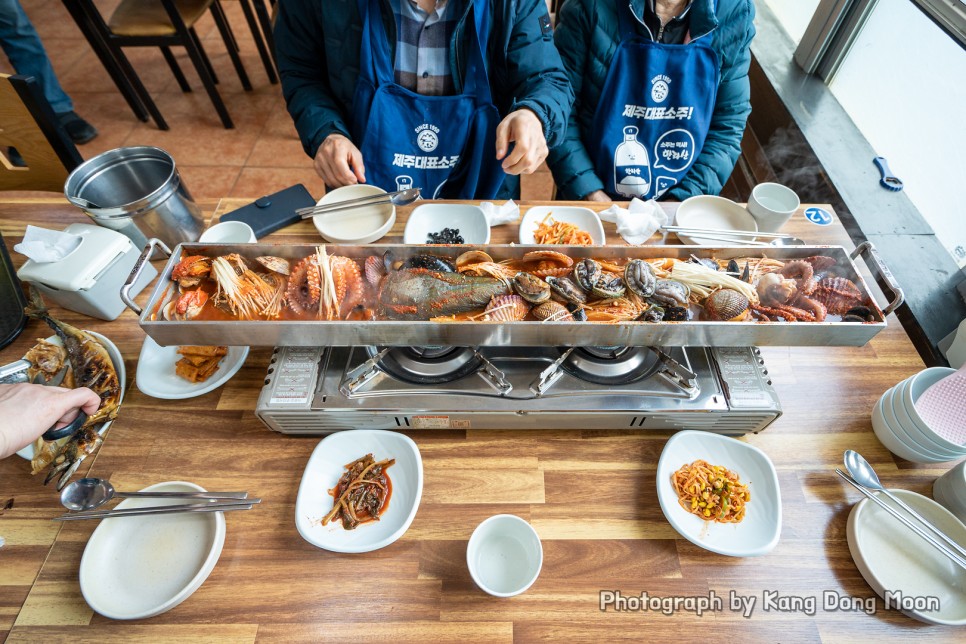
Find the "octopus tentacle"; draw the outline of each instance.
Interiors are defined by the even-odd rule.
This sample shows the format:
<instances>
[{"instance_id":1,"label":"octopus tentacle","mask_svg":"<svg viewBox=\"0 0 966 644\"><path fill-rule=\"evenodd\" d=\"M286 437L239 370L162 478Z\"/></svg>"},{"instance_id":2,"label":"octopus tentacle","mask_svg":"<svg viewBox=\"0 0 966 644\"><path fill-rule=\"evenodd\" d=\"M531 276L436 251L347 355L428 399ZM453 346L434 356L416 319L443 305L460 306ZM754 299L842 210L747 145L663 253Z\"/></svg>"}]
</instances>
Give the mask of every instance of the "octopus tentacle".
<instances>
[{"instance_id":1,"label":"octopus tentacle","mask_svg":"<svg viewBox=\"0 0 966 644\"><path fill-rule=\"evenodd\" d=\"M313 255L303 259L292 268L286 291L286 298L289 306L296 314L301 314L318 309L321 299L321 283L317 258Z\"/></svg>"}]
</instances>

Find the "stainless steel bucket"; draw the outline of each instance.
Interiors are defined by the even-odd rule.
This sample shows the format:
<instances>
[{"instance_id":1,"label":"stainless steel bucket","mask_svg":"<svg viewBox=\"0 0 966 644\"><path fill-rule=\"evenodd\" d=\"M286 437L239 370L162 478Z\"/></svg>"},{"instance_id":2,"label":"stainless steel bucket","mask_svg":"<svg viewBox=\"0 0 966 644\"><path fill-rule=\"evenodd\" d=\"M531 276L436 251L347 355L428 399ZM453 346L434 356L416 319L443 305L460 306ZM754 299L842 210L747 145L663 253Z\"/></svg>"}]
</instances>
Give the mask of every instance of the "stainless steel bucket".
<instances>
[{"instance_id":1,"label":"stainless steel bucket","mask_svg":"<svg viewBox=\"0 0 966 644\"><path fill-rule=\"evenodd\" d=\"M162 149L148 146L120 148L105 152L83 163L70 174L65 184L65 195L69 201L80 207L99 225L116 230L126 235L139 247L143 247L149 238L158 238L172 246L179 243L196 241L204 229L204 222L200 208L193 201L176 168L174 159Z\"/></svg>"}]
</instances>

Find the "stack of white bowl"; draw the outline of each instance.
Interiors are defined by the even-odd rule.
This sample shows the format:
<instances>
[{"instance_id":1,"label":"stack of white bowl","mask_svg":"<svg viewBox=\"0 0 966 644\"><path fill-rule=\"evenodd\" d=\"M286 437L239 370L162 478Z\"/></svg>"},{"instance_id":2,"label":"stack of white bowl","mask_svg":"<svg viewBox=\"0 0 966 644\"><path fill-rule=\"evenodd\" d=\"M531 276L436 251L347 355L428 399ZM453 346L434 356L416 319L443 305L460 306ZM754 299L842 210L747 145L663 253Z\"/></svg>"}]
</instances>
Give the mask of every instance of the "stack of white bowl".
<instances>
[{"instance_id":1,"label":"stack of white bowl","mask_svg":"<svg viewBox=\"0 0 966 644\"><path fill-rule=\"evenodd\" d=\"M939 367L926 369L903 381L885 392L873 409L872 424L876 436L894 454L909 461L921 463L934 463L947 462L966 457L966 445L955 443L938 434L927 424L916 410L915 402L929 386L954 373L954 369ZM950 401L951 405L962 404L962 401Z\"/></svg>"},{"instance_id":2,"label":"stack of white bowl","mask_svg":"<svg viewBox=\"0 0 966 644\"><path fill-rule=\"evenodd\" d=\"M966 460L936 480L933 487L933 496L935 500L949 510L966 525Z\"/></svg>"}]
</instances>

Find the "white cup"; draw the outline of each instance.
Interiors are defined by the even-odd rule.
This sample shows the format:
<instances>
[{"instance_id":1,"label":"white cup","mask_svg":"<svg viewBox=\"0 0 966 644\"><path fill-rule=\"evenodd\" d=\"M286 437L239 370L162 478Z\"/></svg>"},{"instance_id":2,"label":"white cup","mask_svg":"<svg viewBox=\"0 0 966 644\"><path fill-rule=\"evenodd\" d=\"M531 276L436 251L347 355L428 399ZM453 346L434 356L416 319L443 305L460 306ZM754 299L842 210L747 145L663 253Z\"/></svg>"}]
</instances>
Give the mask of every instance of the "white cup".
<instances>
[{"instance_id":1,"label":"white cup","mask_svg":"<svg viewBox=\"0 0 966 644\"><path fill-rule=\"evenodd\" d=\"M534 528L526 521L516 516L504 514L487 518L474 531L467 546L467 563L472 579L480 589L491 595L499 597L510 597L524 592L535 582L541 570L543 558L542 544Z\"/></svg>"},{"instance_id":2,"label":"white cup","mask_svg":"<svg viewBox=\"0 0 966 644\"><path fill-rule=\"evenodd\" d=\"M255 234L251 227L243 222L237 221L228 221L219 223L209 228L200 236L199 241L207 243L255 243L257 239Z\"/></svg>"},{"instance_id":3,"label":"white cup","mask_svg":"<svg viewBox=\"0 0 966 644\"><path fill-rule=\"evenodd\" d=\"M783 185L776 183L763 183L755 186L748 201L747 210L757 222L758 230L762 232L777 232L790 218L800 206L800 199L794 191Z\"/></svg>"}]
</instances>

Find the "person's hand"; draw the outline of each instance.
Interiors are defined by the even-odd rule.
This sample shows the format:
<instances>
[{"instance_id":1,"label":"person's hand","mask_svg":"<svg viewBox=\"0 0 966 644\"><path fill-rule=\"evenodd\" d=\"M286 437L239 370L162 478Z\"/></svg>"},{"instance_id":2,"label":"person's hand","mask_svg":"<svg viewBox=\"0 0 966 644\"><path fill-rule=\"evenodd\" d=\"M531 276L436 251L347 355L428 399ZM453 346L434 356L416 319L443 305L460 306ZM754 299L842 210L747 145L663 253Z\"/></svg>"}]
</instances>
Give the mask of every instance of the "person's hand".
<instances>
[{"instance_id":1,"label":"person's hand","mask_svg":"<svg viewBox=\"0 0 966 644\"><path fill-rule=\"evenodd\" d=\"M32 442L53 426L64 427L76 418L79 409L90 415L94 414L100 406L100 398L95 392L87 388L68 389L31 384L16 384L12 385L0 385L0 458L4 458L18 451Z\"/></svg>"},{"instance_id":2,"label":"person's hand","mask_svg":"<svg viewBox=\"0 0 966 644\"><path fill-rule=\"evenodd\" d=\"M510 113L496 128L496 159L503 160L502 167L505 172L512 175L532 174L548 156L548 149L541 122L533 112L524 108ZM509 151L510 142L514 143L512 152Z\"/></svg>"},{"instance_id":3,"label":"person's hand","mask_svg":"<svg viewBox=\"0 0 966 644\"><path fill-rule=\"evenodd\" d=\"M365 169L361 152L348 138L340 134L331 134L324 139L317 152L314 161L315 170L329 188L336 188L365 182Z\"/></svg>"},{"instance_id":4,"label":"person's hand","mask_svg":"<svg viewBox=\"0 0 966 644\"><path fill-rule=\"evenodd\" d=\"M596 190L584 196L583 200L589 201L604 202L608 202L612 201L608 194L602 190Z\"/></svg>"}]
</instances>

